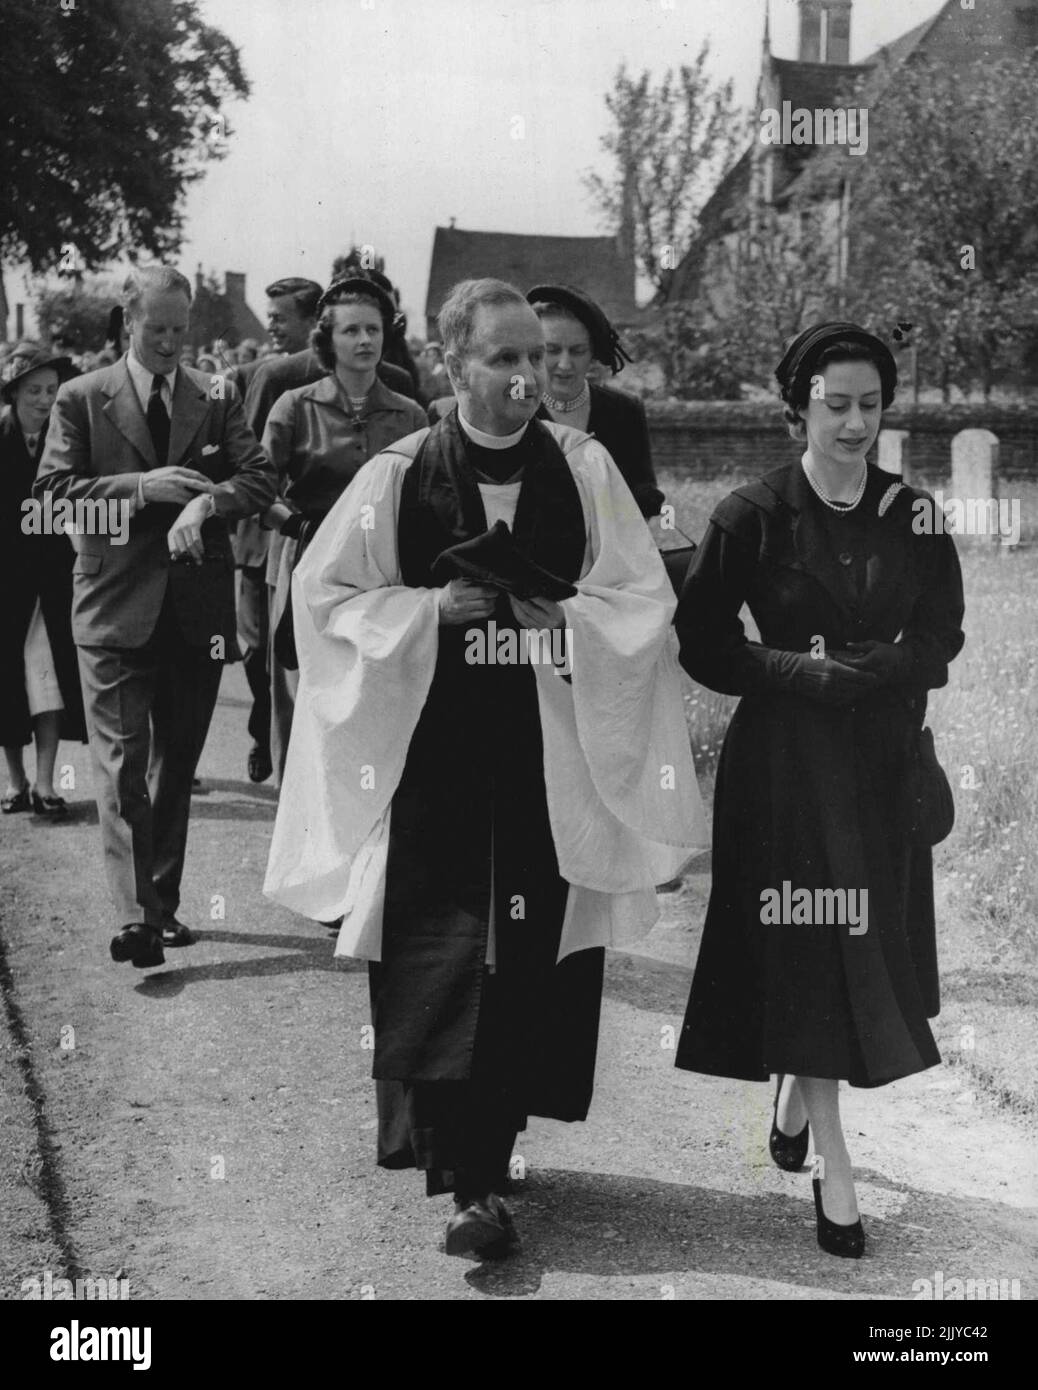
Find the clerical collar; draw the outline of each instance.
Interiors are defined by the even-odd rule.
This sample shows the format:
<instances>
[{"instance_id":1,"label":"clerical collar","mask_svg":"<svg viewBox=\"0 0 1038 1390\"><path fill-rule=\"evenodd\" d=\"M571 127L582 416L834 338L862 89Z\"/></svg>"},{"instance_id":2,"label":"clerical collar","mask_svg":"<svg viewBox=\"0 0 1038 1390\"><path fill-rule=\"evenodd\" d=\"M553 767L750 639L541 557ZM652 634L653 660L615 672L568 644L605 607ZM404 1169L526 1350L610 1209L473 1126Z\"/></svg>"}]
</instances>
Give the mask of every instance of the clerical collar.
<instances>
[{"instance_id":1,"label":"clerical collar","mask_svg":"<svg viewBox=\"0 0 1038 1390\"><path fill-rule=\"evenodd\" d=\"M481 447L492 450L504 450L512 448L520 442L528 426L529 422L524 423L518 430L506 436L498 436L489 434L478 429L463 416L459 405L458 414L459 421L465 434L472 442Z\"/></svg>"}]
</instances>

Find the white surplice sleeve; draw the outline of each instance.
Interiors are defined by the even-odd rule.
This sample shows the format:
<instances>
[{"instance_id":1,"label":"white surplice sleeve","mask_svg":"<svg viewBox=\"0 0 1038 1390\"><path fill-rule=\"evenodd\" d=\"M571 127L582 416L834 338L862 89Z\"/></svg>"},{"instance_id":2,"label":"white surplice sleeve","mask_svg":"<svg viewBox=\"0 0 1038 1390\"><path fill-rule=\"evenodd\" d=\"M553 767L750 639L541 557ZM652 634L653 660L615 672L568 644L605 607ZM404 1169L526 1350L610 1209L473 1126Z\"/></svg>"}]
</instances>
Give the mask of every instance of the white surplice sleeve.
<instances>
[{"instance_id":1,"label":"white surplice sleeve","mask_svg":"<svg viewBox=\"0 0 1038 1390\"><path fill-rule=\"evenodd\" d=\"M588 553L576 596L561 603L572 638L572 681L567 685L549 665L535 666L541 715L548 807L561 874L572 886L560 957L588 945L617 945L650 927L658 915L653 885L674 878L691 858L709 846L709 834L696 779L682 701L680 673L670 625L677 602L656 547L628 487L604 447L563 427L554 427L578 486L588 530Z\"/></svg>"},{"instance_id":2,"label":"white surplice sleeve","mask_svg":"<svg viewBox=\"0 0 1038 1390\"><path fill-rule=\"evenodd\" d=\"M400 488L421 433L368 461L333 507L293 575L293 606L299 677L290 742L264 886L266 895L294 911L322 921L343 915L349 898L374 894L363 917L368 927L379 933L389 809L434 672L438 647L438 589L403 587L397 550L397 516Z\"/></svg>"}]
</instances>

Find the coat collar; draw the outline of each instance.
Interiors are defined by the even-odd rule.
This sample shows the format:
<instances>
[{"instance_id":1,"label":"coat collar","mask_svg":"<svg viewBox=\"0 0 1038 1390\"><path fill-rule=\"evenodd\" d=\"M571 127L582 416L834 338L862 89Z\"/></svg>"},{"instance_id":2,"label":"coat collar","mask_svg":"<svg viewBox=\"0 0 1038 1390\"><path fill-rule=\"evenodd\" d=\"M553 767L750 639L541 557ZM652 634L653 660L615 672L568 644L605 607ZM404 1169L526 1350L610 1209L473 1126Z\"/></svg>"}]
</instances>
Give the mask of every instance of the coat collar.
<instances>
[{"instance_id":1,"label":"coat collar","mask_svg":"<svg viewBox=\"0 0 1038 1390\"><path fill-rule=\"evenodd\" d=\"M865 588L860 607L845 567L832 546L825 522L825 514L798 461L763 476L760 485L779 505L767 508L779 519L777 530L769 539L768 549L773 559L811 575L845 615L855 612L874 617L896 600L899 590L903 587L909 547L905 545L904 520L911 512L904 500L911 492L905 488L894 506L879 516L880 504L895 478L869 463L866 489L857 511L863 525L867 564Z\"/></svg>"},{"instance_id":2,"label":"coat collar","mask_svg":"<svg viewBox=\"0 0 1038 1390\"><path fill-rule=\"evenodd\" d=\"M327 407L335 409L352 418L356 418L356 414L343 387L334 373L328 373L317 381L303 388L301 394L304 399L311 399ZM395 395L385 385L377 375L368 394L364 413L365 417L377 412L396 411L399 407Z\"/></svg>"},{"instance_id":3,"label":"coat collar","mask_svg":"<svg viewBox=\"0 0 1038 1390\"><path fill-rule=\"evenodd\" d=\"M105 371L99 387L107 400L102 410L143 458L147 469L155 468L158 464L144 411L131 378L125 356ZM177 372L172 403L171 428L168 464L176 464L183 456L208 413L209 405L209 378L203 373L181 366Z\"/></svg>"}]
</instances>

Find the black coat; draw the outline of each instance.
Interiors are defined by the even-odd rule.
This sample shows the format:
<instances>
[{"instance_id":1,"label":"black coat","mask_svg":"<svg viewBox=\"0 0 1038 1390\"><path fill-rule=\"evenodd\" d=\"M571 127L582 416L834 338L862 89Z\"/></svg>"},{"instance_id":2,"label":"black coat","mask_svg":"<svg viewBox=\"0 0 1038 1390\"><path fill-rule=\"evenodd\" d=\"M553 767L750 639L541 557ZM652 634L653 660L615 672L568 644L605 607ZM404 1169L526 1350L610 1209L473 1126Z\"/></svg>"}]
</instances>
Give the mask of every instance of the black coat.
<instances>
[{"instance_id":1,"label":"black coat","mask_svg":"<svg viewBox=\"0 0 1038 1390\"><path fill-rule=\"evenodd\" d=\"M466 1082L484 1067L512 1097L518 1112L569 1120L585 1119L592 1095L604 951L597 948L575 952L556 964L568 890L560 876L548 814L539 706L534 671L526 664L469 664L464 629L441 629L435 673L393 802L390 823L381 963L373 969L374 1075L378 1081ZM398 533L403 583L418 587L431 586L433 559L448 546L486 531L486 516L457 422L453 414L432 431L409 469L399 502ZM524 553L563 578L577 577L587 537L580 500L567 463L548 431L537 425L514 451L525 472L513 530ZM497 965L496 1040L482 1059L474 1047L486 981L484 968L493 895ZM500 629L515 623L504 603L495 614Z\"/></svg>"},{"instance_id":2,"label":"black coat","mask_svg":"<svg viewBox=\"0 0 1038 1390\"><path fill-rule=\"evenodd\" d=\"M69 538L63 535L31 535L22 530L23 504L29 497L47 431L41 431L35 456L31 458L13 408L0 419L0 653L0 743L9 748L31 743L32 729L26 693L23 648L35 606L39 599L64 704L61 733L64 739L87 741L77 659L71 631L72 571L75 555Z\"/></svg>"},{"instance_id":3,"label":"black coat","mask_svg":"<svg viewBox=\"0 0 1038 1390\"><path fill-rule=\"evenodd\" d=\"M657 484L651 457L651 447L645 410L640 399L618 389L591 384L589 388L591 401L587 432L595 437L609 453L629 486L642 514L647 518L659 514L664 497ZM543 404L537 413L543 418L552 419Z\"/></svg>"},{"instance_id":4,"label":"black coat","mask_svg":"<svg viewBox=\"0 0 1038 1390\"><path fill-rule=\"evenodd\" d=\"M908 844L899 800L909 745L922 718L927 690L947 684L948 664L962 647L963 598L958 558L950 535L915 535L913 501L924 495L904 487L880 517L879 506L895 480L871 466L864 498L850 517L836 517L814 496L798 462L732 494L717 508L685 583L675 620L684 667L708 688L743 696L729 726L718 768L714 803L713 876L706 923L676 1061L684 1069L757 1081L776 1073L847 1079L856 1086L876 1086L940 1061L927 1021L939 1008L931 851ZM819 636L829 652L868 638L892 644L899 636L908 665L901 683L886 685L849 706L837 707L789 692L774 675L769 650L808 652ZM764 924L761 892L791 887L868 891L867 931L853 935L847 925ZM748 643L738 614L745 601L760 631L760 644Z\"/></svg>"}]
</instances>

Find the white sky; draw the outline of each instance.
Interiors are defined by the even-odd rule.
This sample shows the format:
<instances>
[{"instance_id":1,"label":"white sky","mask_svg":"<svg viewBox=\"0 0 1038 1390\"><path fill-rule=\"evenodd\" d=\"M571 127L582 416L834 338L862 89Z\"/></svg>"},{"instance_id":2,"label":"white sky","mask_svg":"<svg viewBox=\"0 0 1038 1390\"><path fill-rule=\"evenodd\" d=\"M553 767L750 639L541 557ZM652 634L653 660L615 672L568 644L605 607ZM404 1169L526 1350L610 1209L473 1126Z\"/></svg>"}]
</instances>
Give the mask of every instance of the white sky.
<instances>
[{"instance_id":1,"label":"white sky","mask_svg":"<svg viewBox=\"0 0 1038 1390\"><path fill-rule=\"evenodd\" d=\"M246 271L248 300L263 317L263 285L282 275L302 274L326 284L333 257L355 241L374 244L401 291L412 329L424 331L424 306L434 227L456 217L459 228L588 236L602 231L579 174L604 160L597 143L608 123L603 99L619 62L657 74L690 59L709 34L715 74L736 80L736 98L745 106L753 98L760 62L764 0L202 0L203 13L238 45L252 88L251 98L231 106L229 152L189 194L182 269ZM852 16L852 62L940 10L942 0L856 0ZM777 56L796 58L797 0L771 0L772 47ZM512 138L516 115L525 123L525 138Z\"/></svg>"}]
</instances>

